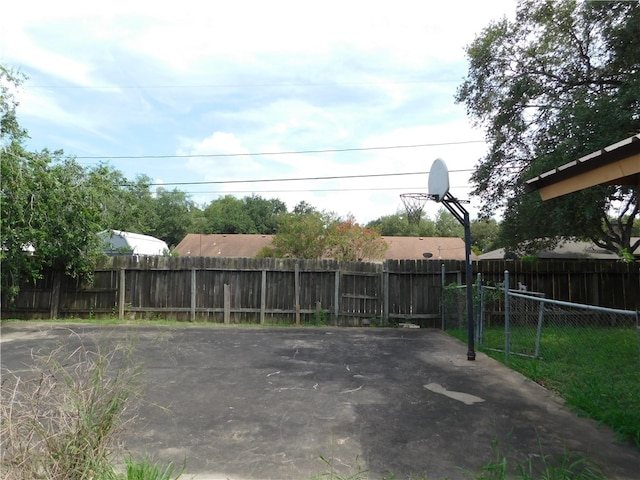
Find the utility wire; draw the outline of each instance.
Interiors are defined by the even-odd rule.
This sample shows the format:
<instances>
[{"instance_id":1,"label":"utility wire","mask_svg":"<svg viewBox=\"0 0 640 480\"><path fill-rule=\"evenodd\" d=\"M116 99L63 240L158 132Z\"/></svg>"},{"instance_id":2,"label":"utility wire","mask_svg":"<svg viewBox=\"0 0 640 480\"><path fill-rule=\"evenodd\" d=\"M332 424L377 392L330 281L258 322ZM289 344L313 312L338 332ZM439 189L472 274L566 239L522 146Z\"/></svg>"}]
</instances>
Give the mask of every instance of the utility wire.
<instances>
[{"instance_id":1,"label":"utility wire","mask_svg":"<svg viewBox=\"0 0 640 480\"><path fill-rule=\"evenodd\" d=\"M329 82L325 83L319 82L297 83L292 82L286 83L248 83L240 84L236 83L176 85L61 85L31 84L23 86L23 88L42 89L91 89L102 90L135 89L197 89L220 88L248 88L279 87L326 87L359 86L398 85L423 84L442 84L459 83L457 79L449 80L421 80L362 82Z\"/></svg>"},{"instance_id":2,"label":"utility wire","mask_svg":"<svg viewBox=\"0 0 640 480\"><path fill-rule=\"evenodd\" d=\"M280 190L276 189L272 190L236 190L214 191L183 191L182 193L191 195L214 194L245 194L250 193L254 194L273 193L289 193L312 192L340 192L371 191L417 191L424 190L426 186L421 186L419 187L382 187L378 188L374 187L352 188L315 189L292 189ZM464 186L450 186L450 190L459 189L466 189L470 188L469 184Z\"/></svg>"},{"instance_id":3,"label":"utility wire","mask_svg":"<svg viewBox=\"0 0 640 480\"><path fill-rule=\"evenodd\" d=\"M158 159L181 158L201 158L224 157L253 156L278 155L325 153L333 153L357 151L365 151L414 148L469 144L480 143L484 143L484 140L469 140L464 141L422 144L404 145L369 147L333 149L287 151L264 152L242 153L201 154L165 155L133 155L111 156L78 156L74 158L87 160L114 159Z\"/></svg>"},{"instance_id":4,"label":"utility wire","mask_svg":"<svg viewBox=\"0 0 640 480\"><path fill-rule=\"evenodd\" d=\"M401 176L420 175L429 174L429 171L421 171L419 172L385 173L381 174L336 175L332 176L302 177L290 177L276 178L258 179L236 180L203 181L187 182L172 182L152 183L144 184L148 186L163 186L196 185L219 184L259 183L274 182L305 181L331 180L340 179L363 178ZM474 171L471 169L461 169L457 170L450 170L449 173L469 172ZM118 186L135 186L135 183L127 182Z\"/></svg>"}]
</instances>

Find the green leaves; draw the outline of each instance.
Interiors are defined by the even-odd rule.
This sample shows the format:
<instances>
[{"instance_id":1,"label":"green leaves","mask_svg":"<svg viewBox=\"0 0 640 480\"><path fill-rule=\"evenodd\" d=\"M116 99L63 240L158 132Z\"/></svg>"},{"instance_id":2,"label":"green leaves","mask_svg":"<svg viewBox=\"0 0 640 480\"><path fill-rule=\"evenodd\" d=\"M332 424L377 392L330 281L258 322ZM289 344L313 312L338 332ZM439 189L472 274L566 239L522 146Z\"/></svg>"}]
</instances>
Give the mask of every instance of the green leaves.
<instances>
[{"instance_id":1,"label":"green leaves","mask_svg":"<svg viewBox=\"0 0 640 480\"><path fill-rule=\"evenodd\" d=\"M489 147L487 155L481 159L472 177L474 194L483 198L482 214L493 215L497 209L506 208L505 217L513 227L506 238L513 245L528 240L556 235L580 236L595 235L605 242L616 233L600 227L613 204L613 198L632 201L637 215L637 200L630 191L597 188L581 194L568 196L559 202L543 203L524 199L523 183L529 178L598 150L640 131L640 5L636 2L594 2L521 0L518 5L515 22L505 19L489 24L467 49L469 71L456 96L456 101L465 104L474 124L484 127ZM615 248L629 248L624 243Z\"/></svg>"}]
</instances>

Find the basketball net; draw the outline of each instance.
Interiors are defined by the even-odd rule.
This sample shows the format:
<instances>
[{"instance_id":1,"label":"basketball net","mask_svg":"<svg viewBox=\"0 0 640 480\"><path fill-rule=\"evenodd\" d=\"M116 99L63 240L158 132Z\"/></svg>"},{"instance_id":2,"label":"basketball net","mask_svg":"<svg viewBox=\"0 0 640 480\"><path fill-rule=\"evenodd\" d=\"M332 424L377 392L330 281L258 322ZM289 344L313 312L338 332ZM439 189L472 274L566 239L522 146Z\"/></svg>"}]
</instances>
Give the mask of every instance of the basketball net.
<instances>
[{"instance_id":1,"label":"basketball net","mask_svg":"<svg viewBox=\"0 0 640 480\"><path fill-rule=\"evenodd\" d=\"M427 194L419 193L404 193L406 194L399 194L406 209L408 222L411 224L418 224L421 219L425 203L429 197Z\"/></svg>"}]
</instances>

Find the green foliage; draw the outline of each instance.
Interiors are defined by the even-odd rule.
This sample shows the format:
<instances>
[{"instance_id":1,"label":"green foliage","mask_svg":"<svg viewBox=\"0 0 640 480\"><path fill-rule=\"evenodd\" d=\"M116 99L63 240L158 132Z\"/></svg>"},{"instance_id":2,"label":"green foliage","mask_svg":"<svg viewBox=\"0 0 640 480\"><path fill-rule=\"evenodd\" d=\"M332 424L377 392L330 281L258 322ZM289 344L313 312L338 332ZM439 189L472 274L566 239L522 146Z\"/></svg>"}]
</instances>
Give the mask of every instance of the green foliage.
<instances>
[{"instance_id":1,"label":"green foliage","mask_svg":"<svg viewBox=\"0 0 640 480\"><path fill-rule=\"evenodd\" d=\"M470 227L472 247L476 254L490 251L500 247L499 241L500 239L500 224L493 218L486 219L478 219L471 221Z\"/></svg>"},{"instance_id":2,"label":"green foliage","mask_svg":"<svg viewBox=\"0 0 640 480\"><path fill-rule=\"evenodd\" d=\"M0 213L2 236L2 290L4 304L10 303L14 294L23 282L37 279L43 269L47 267L62 270L70 276L90 279L95 261L101 254L100 243L96 234L100 229L100 202L96 195L95 183L96 177L72 160L63 158L61 152L50 152L45 150L37 154L32 154L13 147L11 151L2 153L1 165L2 177L2 209Z\"/></svg>"},{"instance_id":3,"label":"green foliage","mask_svg":"<svg viewBox=\"0 0 640 480\"><path fill-rule=\"evenodd\" d=\"M396 213L396 214L384 216L370 222L365 227L375 230L383 236L416 236L429 237L436 236L436 228L434 222L426 217L422 218L419 223L415 224L409 223L405 213Z\"/></svg>"},{"instance_id":4,"label":"green foliage","mask_svg":"<svg viewBox=\"0 0 640 480\"><path fill-rule=\"evenodd\" d=\"M357 261L376 260L384 258L388 245L376 231L362 227L356 223L354 217L350 216L344 221L340 222L336 222L328 229L328 245L324 255L337 260L346 261Z\"/></svg>"},{"instance_id":5,"label":"green foliage","mask_svg":"<svg viewBox=\"0 0 640 480\"><path fill-rule=\"evenodd\" d=\"M436 236L441 237L455 237L464 238L464 227L451 213L443 209L441 209L437 212L435 222Z\"/></svg>"},{"instance_id":6,"label":"green foliage","mask_svg":"<svg viewBox=\"0 0 640 480\"><path fill-rule=\"evenodd\" d=\"M204 228L204 233L254 234L274 234L278 227L280 216L286 213L286 205L281 201L277 199L266 200L256 195L239 199L231 195L226 195L210 203L204 210L205 223Z\"/></svg>"},{"instance_id":7,"label":"green foliage","mask_svg":"<svg viewBox=\"0 0 640 480\"><path fill-rule=\"evenodd\" d=\"M285 257L313 259L322 257L328 246L328 228L336 218L331 214L315 212L310 214L304 215L291 214L281 215L278 232L273 239L272 246L262 250L257 256L261 257L272 257L281 258Z\"/></svg>"},{"instance_id":8,"label":"green foliage","mask_svg":"<svg viewBox=\"0 0 640 480\"><path fill-rule=\"evenodd\" d=\"M136 460L129 458L125 460L126 474L116 480L167 480L178 479L185 473L186 465L184 465L179 473L177 473L172 463L162 465L152 461L147 456L140 460Z\"/></svg>"},{"instance_id":9,"label":"green foliage","mask_svg":"<svg viewBox=\"0 0 640 480\"><path fill-rule=\"evenodd\" d=\"M147 232L154 237L162 239L171 247L177 245L191 229L194 219L194 215L196 208L193 202L189 198L187 194L177 189L169 191L162 188L158 188L152 206L155 221L151 227Z\"/></svg>"},{"instance_id":10,"label":"green foliage","mask_svg":"<svg viewBox=\"0 0 640 480\"><path fill-rule=\"evenodd\" d=\"M264 248L257 257L296 258L305 258L309 259L327 257L343 261L353 261L374 260L383 258L388 246L376 231L362 227L356 223L354 218L350 216L345 220L340 219L331 214L316 212L305 215L291 214L281 215L278 232L273 239L272 246Z\"/></svg>"},{"instance_id":11,"label":"green foliage","mask_svg":"<svg viewBox=\"0 0 640 480\"><path fill-rule=\"evenodd\" d=\"M637 40L640 35L640 5L636 2L593 2L520 0L514 20L502 19L487 26L467 49L469 68L467 77L457 91L456 100L466 105L469 114L477 125L484 127L489 144L489 151L473 173L474 193L484 199L483 213L490 215L506 205L503 236L511 247L528 240L572 236L589 239L616 251L630 247L630 231L638 214L638 203L632 187L596 187L543 203L537 194L524 194L524 182L528 179L612 144L640 131L640 51ZM606 222L607 215L615 205L621 205L616 222Z\"/></svg>"}]
</instances>

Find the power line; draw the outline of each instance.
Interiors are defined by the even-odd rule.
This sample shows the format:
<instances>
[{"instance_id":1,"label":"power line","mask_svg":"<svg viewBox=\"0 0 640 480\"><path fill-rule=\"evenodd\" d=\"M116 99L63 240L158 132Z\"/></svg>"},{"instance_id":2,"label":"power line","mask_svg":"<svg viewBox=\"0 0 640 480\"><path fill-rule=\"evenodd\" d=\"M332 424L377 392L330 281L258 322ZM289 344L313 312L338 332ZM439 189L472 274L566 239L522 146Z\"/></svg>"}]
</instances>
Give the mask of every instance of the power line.
<instances>
[{"instance_id":1,"label":"power line","mask_svg":"<svg viewBox=\"0 0 640 480\"><path fill-rule=\"evenodd\" d=\"M223 184L258 183L276 182L305 181L332 180L341 179L364 178L400 176L422 175L429 174L429 171L422 171L420 172L410 172L394 173L372 174L344 175L309 177L291 177L275 178L259 179L237 180L198 181L194 182L174 182L152 183L144 184L148 186L169 186L192 185ZM473 169L459 169L457 170L449 170L450 173L471 172ZM127 182L118 186L135 186L135 183Z\"/></svg>"},{"instance_id":2,"label":"power line","mask_svg":"<svg viewBox=\"0 0 640 480\"><path fill-rule=\"evenodd\" d=\"M442 146L471 144L478 143L484 143L484 140L467 140L469 141L446 142L439 143L421 144L386 146L353 148L331 149L309 150L287 151L239 153L203 154L163 155L133 155L111 156L78 156L74 158L87 160L128 159L160 159L183 158L201 158L224 157L253 156L279 155L302 154L325 153L335 153L357 151L366 151L395 149L416 148Z\"/></svg>"},{"instance_id":3,"label":"power line","mask_svg":"<svg viewBox=\"0 0 640 480\"><path fill-rule=\"evenodd\" d=\"M31 84L23 86L23 88L44 89L93 89L98 90L139 89L199 89L222 88L250 88L279 87L330 87L353 86L403 85L420 84L442 84L459 83L457 79L449 80L422 80L359 82L319 82L297 83L292 82L284 83L237 83L170 85L64 85Z\"/></svg>"},{"instance_id":4,"label":"power line","mask_svg":"<svg viewBox=\"0 0 640 480\"><path fill-rule=\"evenodd\" d=\"M382 187L344 188L322 189L294 189L252 190L236 190L214 191L183 191L182 193L191 195L198 194L245 194L250 193L254 194L271 193L279 193L322 192L342 192L373 191L418 191L425 188L425 186L420 186L418 187ZM468 184L463 186L450 186L450 189L467 189L471 187Z\"/></svg>"}]
</instances>

